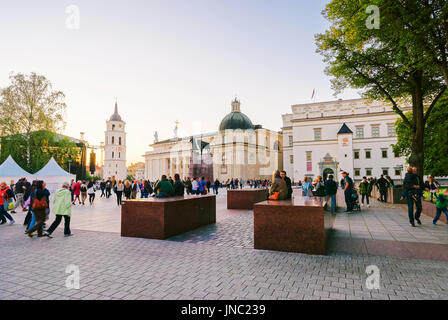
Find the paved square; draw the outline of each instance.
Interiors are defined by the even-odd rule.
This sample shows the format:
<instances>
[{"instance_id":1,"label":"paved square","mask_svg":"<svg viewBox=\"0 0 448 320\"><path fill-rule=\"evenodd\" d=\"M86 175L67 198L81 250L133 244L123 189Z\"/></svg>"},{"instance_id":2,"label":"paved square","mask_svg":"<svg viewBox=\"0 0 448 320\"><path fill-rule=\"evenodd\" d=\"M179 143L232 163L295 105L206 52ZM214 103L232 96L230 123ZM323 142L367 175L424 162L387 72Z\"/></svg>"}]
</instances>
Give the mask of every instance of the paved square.
<instances>
[{"instance_id":1,"label":"paved square","mask_svg":"<svg viewBox=\"0 0 448 320\"><path fill-rule=\"evenodd\" d=\"M292 299L448 299L448 262L336 253L325 256L313 256L302 254L253 250L253 221L252 211L225 210L225 191L217 198L217 223L165 241L120 237L119 230L120 212L113 199L101 199L92 206L76 207L73 211L72 237L64 239L61 226L54 234L54 239L25 237L21 224L23 214L16 215L18 222L14 226L0 226L0 299L128 299ZM389 208L372 208L356 216L339 215L337 231L342 230L372 238L377 233L386 233L393 237L406 232L406 237L431 236L427 241L445 241L448 229L441 226L436 231L427 226L426 219L420 233L410 233L404 225L406 220L402 221L400 210L393 211ZM369 290L366 286L366 267L374 264L380 269L380 290ZM80 271L80 289L66 289L67 276L66 268L70 265L78 266Z\"/></svg>"}]
</instances>

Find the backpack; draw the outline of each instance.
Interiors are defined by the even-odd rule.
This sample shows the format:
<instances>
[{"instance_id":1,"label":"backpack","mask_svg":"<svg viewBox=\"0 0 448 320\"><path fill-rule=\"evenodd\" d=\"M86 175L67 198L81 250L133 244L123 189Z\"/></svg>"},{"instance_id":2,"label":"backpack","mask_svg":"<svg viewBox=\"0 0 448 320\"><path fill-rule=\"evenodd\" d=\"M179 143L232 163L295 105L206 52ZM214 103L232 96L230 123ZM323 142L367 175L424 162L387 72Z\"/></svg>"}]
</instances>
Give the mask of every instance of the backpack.
<instances>
[{"instance_id":1,"label":"backpack","mask_svg":"<svg viewBox=\"0 0 448 320\"><path fill-rule=\"evenodd\" d=\"M84 185L82 185L81 188L81 192L86 192L87 190L86 186Z\"/></svg>"},{"instance_id":2,"label":"backpack","mask_svg":"<svg viewBox=\"0 0 448 320\"><path fill-rule=\"evenodd\" d=\"M319 182L318 184L318 188L316 190L316 196L322 197L326 195L325 191L325 187L324 187L323 183Z\"/></svg>"},{"instance_id":3,"label":"backpack","mask_svg":"<svg viewBox=\"0 0 448 320\"><path fill-rule=\"evenodd\" d=\"M46 197L43 197L39 200L36 198L33 199L32 209L35 210L42 210L47 208L48 207L47 202L45 198Z\"/></svg>"}]
</instances>

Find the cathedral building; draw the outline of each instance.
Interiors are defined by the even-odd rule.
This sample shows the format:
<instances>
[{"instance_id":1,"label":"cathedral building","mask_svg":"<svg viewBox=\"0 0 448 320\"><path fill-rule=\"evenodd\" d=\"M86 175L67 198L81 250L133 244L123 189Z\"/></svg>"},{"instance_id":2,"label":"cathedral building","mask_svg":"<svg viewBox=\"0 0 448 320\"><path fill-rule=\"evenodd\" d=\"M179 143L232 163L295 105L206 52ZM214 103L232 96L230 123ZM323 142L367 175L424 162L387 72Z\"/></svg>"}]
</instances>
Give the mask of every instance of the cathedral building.
<instances>
[{"instance_id":1,"label":"cathedral building","mask_svg":"<svg viewBox=\"0 0 448 320\"><path fill-rule=\"evenodd\" d=\"M231 104L231 112L223 118L216 132L181 138L177 137L177 127L173 138L162 141L156 141L149 146L153 149L145 153L145 178L153 181L159 179L163 174L173 177L176 172L182 177L199 177L203 176L211 180L217 179L224 181L234 178L243 179L271 179L274 171L282 168L283 163L282 154L282 137L281 133L263 128L261 125L254 125L248 116L241 112L241 103L236 97Z\"/></svg>"},{"instance_id":2,"label":"cathedral building","mask_svg":"<svg viewBox=\"0 0 448 320\"><path fill-rule=\"evenodd\" d=\"M118 113L118 106L116 102L115 107L115 112L106 123L107 127L105 132L103 176L105 179L114 177L118 180L123 180L127 178L126 155L126 139L125 124L126 124Z\"/></svg>"}]
</instances>

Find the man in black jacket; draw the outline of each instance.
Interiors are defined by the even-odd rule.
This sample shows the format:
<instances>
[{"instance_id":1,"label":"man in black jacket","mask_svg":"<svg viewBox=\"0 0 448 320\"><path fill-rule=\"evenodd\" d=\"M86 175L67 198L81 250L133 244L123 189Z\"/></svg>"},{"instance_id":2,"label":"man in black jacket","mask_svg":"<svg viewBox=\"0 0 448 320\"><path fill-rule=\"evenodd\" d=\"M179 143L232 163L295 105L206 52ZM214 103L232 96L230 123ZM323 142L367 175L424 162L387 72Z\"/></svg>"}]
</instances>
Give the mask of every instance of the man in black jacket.
<instances>
[{"instance_id":1,"label":"man in black jacket","mask_svg":"<svg viewBox=\"0 0 448 320\"><path fill-rule=\"evenodd\" d=\"M414 228L415 226L414 218L419 225L421 225L420 216L422 211L422 207L423 183L417 174L417 167L409 167L405 176L403 184L406 191L406 194L408 206L408 214L410 223ZM416 207L416 211L414 214L414 202Z\"/></svg>"},{"instance_id":2,"label":"man in black jacket","mask_svg":"<svg viewBox=\"0 0 448 320\"><path fill-rule=\"evenodd\" d=\"M286 171L281 171L280 175L283 180L285 180L287 187L288 192L287 197L287 199L291 199L292 197L293 190L292 189L292 183L290 178L288 177L287 176Z\"/></svg>"},{"instance_id":3,"label":"man in black jacket","mask_svg":"<svg viewBox=\"0 0 448 320\"><path fill-rule=\"evenodd\" d=\"M383 202L387 202L387 201L388 181L385 179L383 175L382 174L379 180L378 178L377 184L380 194L380 201Z\"/></svg>"},{"instance_id":4,"label":"man in black jacket","mask_svg":"<svg viewBox=\"0 0 448 320\"><path fill-rule=\"evenodd\" d=\"M327 199L331 199L331 212L334 213L336 209L336 196L338 187L336 182L334 181L334 177L333 175L329 175L327 180L324 183L325 191L327 198Z\"/></svg>"}]
</instances>

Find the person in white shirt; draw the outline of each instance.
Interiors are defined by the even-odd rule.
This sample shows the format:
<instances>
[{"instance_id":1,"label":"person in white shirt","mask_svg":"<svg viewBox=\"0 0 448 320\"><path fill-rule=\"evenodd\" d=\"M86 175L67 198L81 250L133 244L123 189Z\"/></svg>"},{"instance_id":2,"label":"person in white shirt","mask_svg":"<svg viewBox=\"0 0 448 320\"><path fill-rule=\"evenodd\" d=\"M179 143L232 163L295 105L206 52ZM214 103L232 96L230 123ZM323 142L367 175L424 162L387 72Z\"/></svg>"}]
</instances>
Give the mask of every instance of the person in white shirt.
<instances>
[{"instance_id":1,"label":"person in white shirt","mask_svg":"<svg viewBox=\"0 0 448 320\"><path fill-rule=\"evenodd\" d=\"M87 193L89 197L89 201L90 205L92 205L94 201L95 197L95 185L93 181L90 181L87 186Z\"/></svg>"},{"instance_id":2,"label":"person in white shirt","mask_svg":"<svg viewBox=\"0 0 448 320\"><path fill-rule=\"evenodd\" d=\"M196 177L194 177L192 183L192 194L194 195L198 195L199 193L199 184Z\"/></svg>"}]
</instances>

